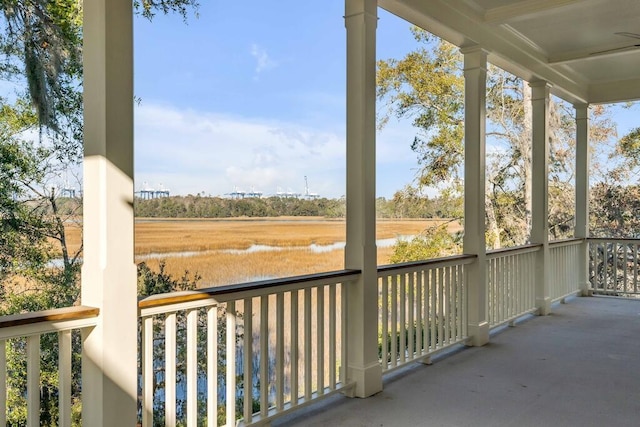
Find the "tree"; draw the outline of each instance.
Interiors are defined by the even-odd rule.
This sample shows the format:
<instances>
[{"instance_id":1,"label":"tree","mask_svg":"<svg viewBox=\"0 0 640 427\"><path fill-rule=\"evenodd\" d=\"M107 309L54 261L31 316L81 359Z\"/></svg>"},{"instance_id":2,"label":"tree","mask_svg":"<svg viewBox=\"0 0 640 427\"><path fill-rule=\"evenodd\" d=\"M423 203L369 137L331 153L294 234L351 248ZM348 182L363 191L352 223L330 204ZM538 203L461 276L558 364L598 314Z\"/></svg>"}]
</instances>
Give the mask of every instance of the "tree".
<instances>
[{"instance_id":1,"label":"tree","mask_svg":"<svg viewBox=\"0 0 640 427\"><path fill-rule=\"evenodd\" d=\"M82 137L82 2L77 0L5 0L0 3L1 14L0 23L5 32L0 37L0 48L5 57L0 68L0 78L13 81L23 82L26 87L26 92L37 115L40 129L55 132L57 137L54 141L75 148L77 153L81 147ZM136 12L151 20L158 12L166 14L177 13L186 20L188 12L192 10L197 12L198 0L134 0L134 7Z\"/></svg>"},{"instance_id":2,"label":"tree","mask_svg":"<svg viewBox=\"0 0 640 427\"><path fill-rule=\"evenodd\" d=\"M378 98L385 106L379 118L379 124L382 128L392 116L411 119L417 133L411 145L417 156L421 168L418 174L418 185L435 187L461 198L464 145L464 80L462 72L462 57L456 47L430 35L425 31L414 27L412 31L418 44L418 48L401 58L378 61ZM526 82L494 66L489 66L487 82L487 139L491 149L487 151L486 217L488 246L494 248L524 244L528 241L531 221L531 90ZM570 234L573 219L572 204L571 181L574 175L575 131L573 110L552 98L550 105L550 181L551 203L550 228L554 237L561 238ZM591 108L591 143L596 145L610 137L615 131L604 107Z\"/></svg>"},{"instance_id":3,"label":"tree","mask_svg":"<svg viewBox=\"0 0 640 427\"><path fill-rule=\"evenodd\" d=\"M421 235L415 237L410 240L399 240L394 249L394 252L390 258L390 263L394 264L399 263L413 261L417 261L445 256L461 254L462 250L462 235L459 233L453 234L448 231L446 223L441 225L434 226L422 232Z\"/></svg>"},{"instance_id":4,"label":"tree","mask_svg":"<svg viewBox=\"0 0 640 427\"><path fill-rule=\"evenodd\" d=\"M10 99L0 98L0 294L0 315L74 305L79 295L78 278L81 248L72 254L67 246L65 223L80 210L80 204L67 203L67 209L61 211L59 194L52 183L66 168L79 162L82 150L82 67L81 58L82 36L82 2L75 0L9 0L0 2L0 51L3 57L0 63L0 78L16 88ZM7 401L10 408L9 425L26 425L26 408L23 391L26 383L25 339L7 341ZM41 337L41 425L55 425L57 409L57 341L48 334ZM177 12L185 18L188 9L197 7L197 0L141 0L136 3L137 11L150 19L157 13ZM74 361L79 351L79 336L74 337ZM74 362L74 370L80 366Z\"/></svg>"}]
</instances>

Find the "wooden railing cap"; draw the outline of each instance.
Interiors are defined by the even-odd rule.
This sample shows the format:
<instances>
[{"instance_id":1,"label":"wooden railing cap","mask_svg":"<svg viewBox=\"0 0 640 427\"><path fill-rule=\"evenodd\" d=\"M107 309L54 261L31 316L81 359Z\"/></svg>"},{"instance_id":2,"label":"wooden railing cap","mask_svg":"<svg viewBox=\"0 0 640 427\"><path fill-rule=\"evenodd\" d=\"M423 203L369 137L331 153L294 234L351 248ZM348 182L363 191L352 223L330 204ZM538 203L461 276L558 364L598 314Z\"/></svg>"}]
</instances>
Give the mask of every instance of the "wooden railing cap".
<instances>
[{"instance_id":1,"label":"wooden railing cap","mask_svg":"<svg viewBox=\"0 0 640 427\"><path fill-rule=\"evenodd\" d=\"M97 317L100 311L98 308L86 306L75 306L41 311L15 314L3 316L0 316L0 328L5 328L54 321L63 321L76 320Z\"/></svg>"}]
</instances>

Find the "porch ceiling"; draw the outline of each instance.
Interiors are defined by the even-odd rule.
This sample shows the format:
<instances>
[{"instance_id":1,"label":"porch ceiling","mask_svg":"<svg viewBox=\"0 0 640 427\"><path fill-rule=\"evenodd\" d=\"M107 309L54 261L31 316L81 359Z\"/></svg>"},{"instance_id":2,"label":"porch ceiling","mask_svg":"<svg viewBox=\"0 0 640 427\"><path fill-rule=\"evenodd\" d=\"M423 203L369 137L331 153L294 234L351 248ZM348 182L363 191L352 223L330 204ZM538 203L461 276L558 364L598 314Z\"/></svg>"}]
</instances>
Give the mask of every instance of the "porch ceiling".
<instances>
[{"instance_id":1,"label":"porch ceiling","mask_svg":"<svg viewBox=\"0 0 640 427\"><path fill-rule=\"evenodd\" d=\"M461 47L478 44L489 52L489 61L528 81L545 80L551 84L553 93L573 103L606 103L640 99L640 2L636 0L379 0L379 5L390 12L439 36Z\"/></svg>"}]
</instances>

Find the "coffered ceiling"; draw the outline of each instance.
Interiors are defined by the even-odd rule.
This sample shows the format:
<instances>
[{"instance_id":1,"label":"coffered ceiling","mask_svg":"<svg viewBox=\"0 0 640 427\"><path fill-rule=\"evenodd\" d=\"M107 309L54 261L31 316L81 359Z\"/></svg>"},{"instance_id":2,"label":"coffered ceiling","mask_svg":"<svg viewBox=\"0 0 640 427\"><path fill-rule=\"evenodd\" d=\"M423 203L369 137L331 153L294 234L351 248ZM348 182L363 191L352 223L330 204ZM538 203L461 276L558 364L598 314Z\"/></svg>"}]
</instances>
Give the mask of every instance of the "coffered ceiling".
<instances>
[{"instance_id":1,"label":"coffered ceiling","mask_svg":"<svg viewBox=\"0 0 640 427\"><path fill-rule=\"evenodd\" d=\"M489 52L489 61L529 81L546 80L552 85L552 92L572 103L605 103L640 99L640 0L378 0L381 7L461 47L478 45Z\"/></svg>"}]
</instances>

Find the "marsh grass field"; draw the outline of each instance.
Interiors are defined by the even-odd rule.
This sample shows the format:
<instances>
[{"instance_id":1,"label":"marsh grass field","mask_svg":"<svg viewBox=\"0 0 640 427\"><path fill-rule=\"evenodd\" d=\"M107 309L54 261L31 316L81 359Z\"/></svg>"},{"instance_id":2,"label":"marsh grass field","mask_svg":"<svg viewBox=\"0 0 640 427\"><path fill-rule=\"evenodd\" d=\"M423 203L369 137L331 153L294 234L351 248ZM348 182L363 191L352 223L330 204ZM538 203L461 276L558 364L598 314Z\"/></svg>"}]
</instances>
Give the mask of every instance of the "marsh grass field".
<instances>
[{"instance_id":1,"label":"marsh grass field","mask_svg":"<svg viewBox=\"0 0 640 427\"><path fill-rule=\"evenodd\" d=\"M201 277L199 286L206 287L344 269L345 221L311 217L288 217L253 219L244 218L226 219L137 219L135 229L135 255L137 263L144 262L157 272L161 262L165 262L165 271L175 278L182 277L188 271ZM289 401L294 395L303 396L308 384L314 391L319 384L328 385L342 365L342 305L341 292L343 284L338 284L332 295L329 287L320 287L299 292L286 292L279 296L270 295L266 302L257 297L252 299L250 308L244 299L234 305L238 331L248 332L243 328L251 328L251 343L245 348L246 341L239 339L236 360L237 375L245 375L242 364L251 363L251 379L242 377L257 402L260 394L260 379L258 375L264 357L268 366L268 404L273 406L277 392L275 385L277 333L282 333L284 372L284 400ZM434 220L379 220L377 224L378 265L388 264L396 239L414 236L431 227L446 223L451 231L460 230L459 224L442 219ZM289 328L277 329L278 310L289 320L296 315L297 329L294 335ZM70 229L68 234L72 248L78 249L81 235L78 228ZM224 387L219 395L218 408L223 408ZM297 390L293 389L292 376L297 377ZM224 342L224 336L220 335L217 342ZM293 335L298 343L294 351ZM330 331L333 317L334 336ZM267 354L263 353L263 344L267 346ZM197 383L204 384L204 375ZM250 327L244 322L251 318ZM218 321L225 324L223 315ZM290 363L295 358L297 364Z\"/></svg>"},{"instance_id":2,"label":"marsh grass field","mask_svg":"<svg viewBox=\"0 0 640 427\"><path fill-rule=\"evenodd\" d=\"M165 262L165 271L176 278L183 276L186 271L201 276L199 283L201 287L205 287L336 270L344 268L344 247L346 228L345 221L311 217L280 217L276 218L188 219L137 219L135 229L135 248L136 262L145 262L154 270L158 270L160 262ZM379 220L377 224L378 254L378 265L388 264L393 250L393 239L416 235L428 228L447 221L439 219L406 220ZM81 234L77 228L68 228L69 243L72 249L79 247ZM452 231L459 229L458 223L448 225Z\"/></svg>"}]
</instances>

